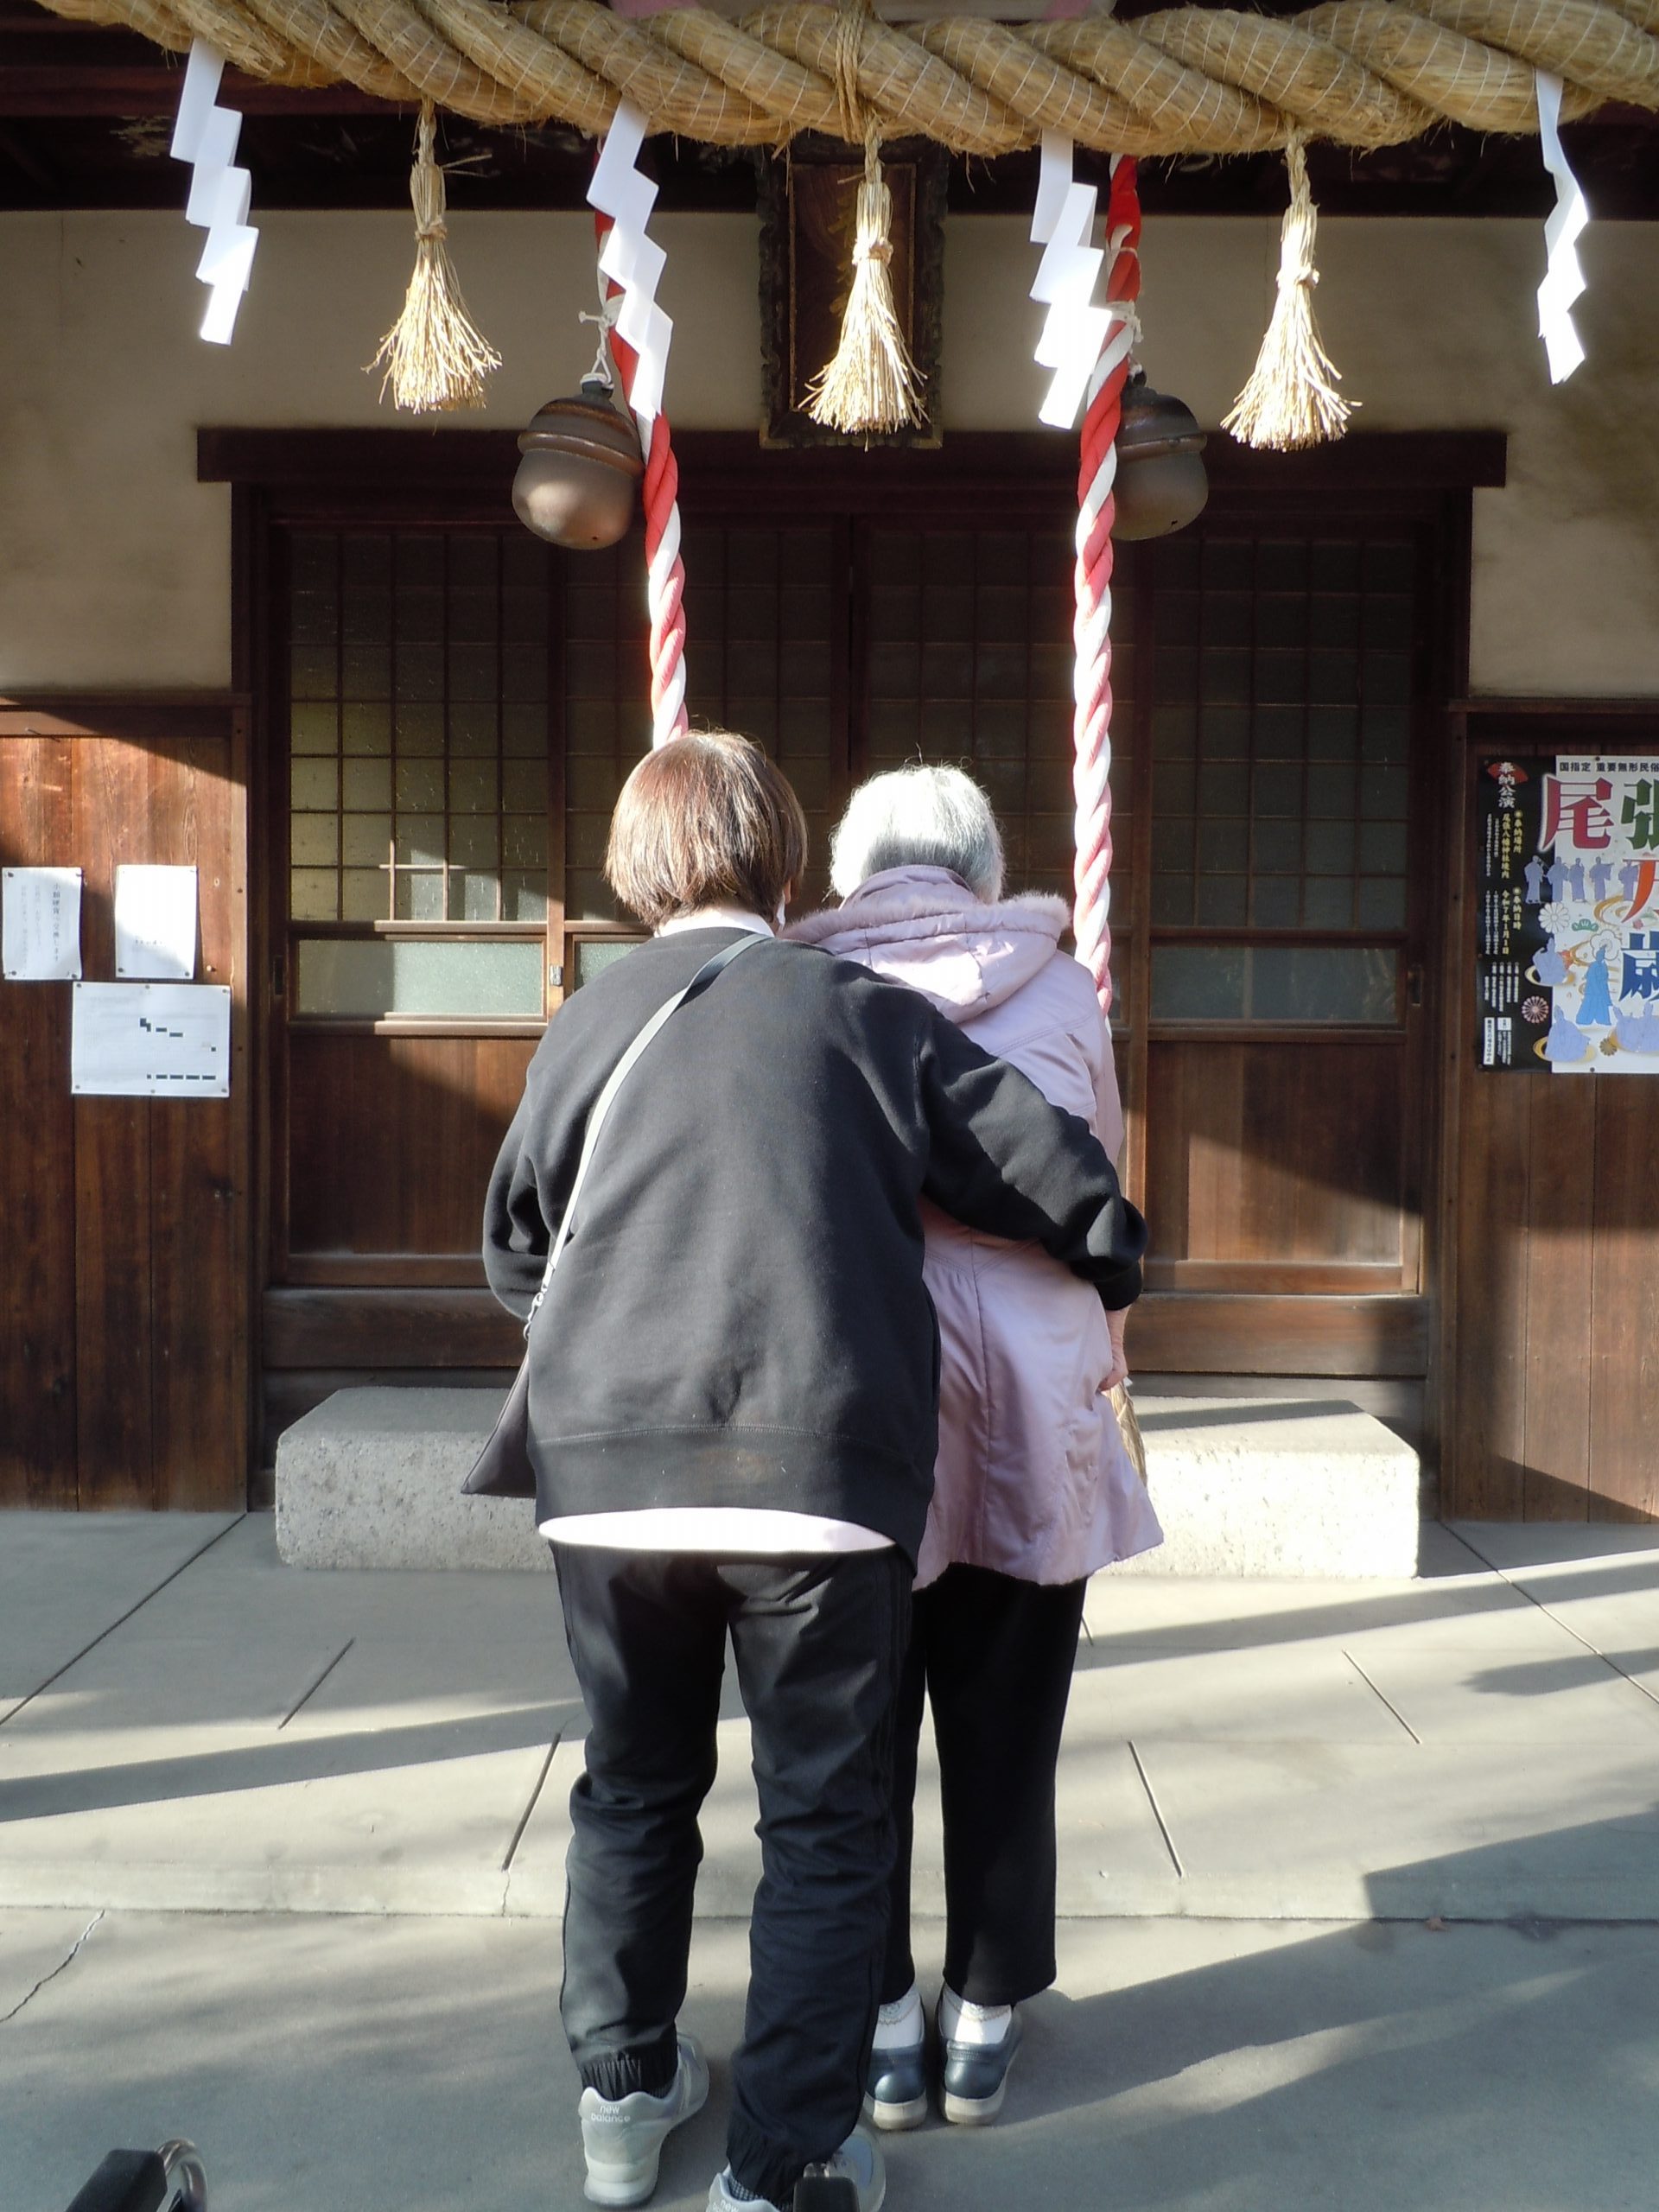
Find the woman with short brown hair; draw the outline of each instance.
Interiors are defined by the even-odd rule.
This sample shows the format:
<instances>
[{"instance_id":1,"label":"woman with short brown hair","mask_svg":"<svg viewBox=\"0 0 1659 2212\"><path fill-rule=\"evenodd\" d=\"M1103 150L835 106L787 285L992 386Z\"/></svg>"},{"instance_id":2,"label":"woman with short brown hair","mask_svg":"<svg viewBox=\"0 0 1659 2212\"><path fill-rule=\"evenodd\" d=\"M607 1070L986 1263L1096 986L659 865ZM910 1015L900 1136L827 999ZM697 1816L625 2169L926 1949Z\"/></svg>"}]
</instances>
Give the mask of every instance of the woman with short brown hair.
<instances>
[{"instance_id":1,"label":"woman with short brown hair","mask_svg":"<svg viewBox=\"0 0 1659 2212\"><path fill-rule=\"evenodd\" d=\"M589 1715L585 1772L572 1793L562 2015L583 2083L580 2113L592 2202L639 2204L654 2189L662 2142L707 2096L702 2056L676 2024L685 1993L701 1803L712 1781L723 1649L729 1634L752 1732L763 1846L744 2041L733 2063L728 2167L710 2185L709 2212L788 2202L809 2166L849 2177L864 2212L884 2196L880 2153L855 2126L875 2020L894 1842L889 1789L893 1713L937 1445L938 1336L922 1274L921 1199L998 1235L1038 1240L1117 1308L1138 1295L1144 1230L1096 1142L1014 1071L981 1053L923 998L772 933L805 856L804 823L786 780L747 740L716 732L679 739L636 767L617 805L607 866L613 885L656 934L574 995L546 1030L488 1192L483 1253L503 1302L524 1313L567 1205L594 1102L642 1028L682 988L702 978L616 1093L528 1342L530 1433L540 1527L553 1545L569 1646ZM739 948L733 973L707 980L712 957Z\"/></svg>"}]
</instances>

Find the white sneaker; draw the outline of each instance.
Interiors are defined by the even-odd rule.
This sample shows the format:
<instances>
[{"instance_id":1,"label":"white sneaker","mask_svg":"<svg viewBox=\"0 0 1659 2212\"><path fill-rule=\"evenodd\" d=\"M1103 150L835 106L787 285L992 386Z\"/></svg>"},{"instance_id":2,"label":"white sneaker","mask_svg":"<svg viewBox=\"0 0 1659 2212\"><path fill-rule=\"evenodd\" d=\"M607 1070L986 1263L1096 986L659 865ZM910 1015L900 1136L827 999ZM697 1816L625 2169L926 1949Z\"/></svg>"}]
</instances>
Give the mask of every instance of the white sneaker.
<instances>
[{"instance_id":1,"label":"white sneaker","mask_svg":"<svg viewBox=\"0 0 1659 2212\"><path fill-rule=\"evenodd\" d=\"M607 2207L629 2207L645 2203L656 2187L662 2145L671 2130L702 2109L709 2091L709 2069L699 2045L690 2036L677 2035L678 2066L668 2091L658 2095L638 2090L618 2101L605 2100L591 2087L582 2091L579 2113L587 2171L584 2193L589 2202Z\"/></svg>"}]
</instances>

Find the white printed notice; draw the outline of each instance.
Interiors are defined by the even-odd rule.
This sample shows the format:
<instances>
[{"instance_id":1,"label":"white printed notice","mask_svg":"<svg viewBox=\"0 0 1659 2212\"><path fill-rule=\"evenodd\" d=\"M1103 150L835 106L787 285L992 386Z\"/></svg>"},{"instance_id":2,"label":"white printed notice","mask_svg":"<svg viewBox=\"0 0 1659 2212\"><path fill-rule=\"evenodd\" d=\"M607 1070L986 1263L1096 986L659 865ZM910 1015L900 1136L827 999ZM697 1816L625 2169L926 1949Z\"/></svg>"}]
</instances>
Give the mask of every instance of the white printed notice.
<instances>
[{"instance_id":1,"label":"white printed notice","mask_svg":"<svg viewBox=\"0 0 1659 2212\"><path fill-rule=\"evenodd\" d=\"M127 863L116 867L114 895L115 969L118 977L189 981L195 974L197 940L197 870L194 868Z\"/></svg>"},{"instance_id":2,"label":"white printed notice","mask_svg":"<svg viewBox=\"0 0 1659 2212\"><path fill-rule=\"evenodd\" d=\"M73 980L81 976L79 925L82 873L75 868L6 868L3 871L3 901L0 905L0 937L3 948L0 962L5 979L24 981Z\"/></svg>"},{"instance_id":3,"label":"white printed notice","mask_svg":"<svg viewBox=\"0 0 1659 2212\"><path fill-rule=\"evenodd\" d=\"M73 992L71 1072L72 1093L143 1097L225 1097L229 1094L231 991L225 986L161 983L116 984L79 982Z\"/></svg>"}]
</instances>

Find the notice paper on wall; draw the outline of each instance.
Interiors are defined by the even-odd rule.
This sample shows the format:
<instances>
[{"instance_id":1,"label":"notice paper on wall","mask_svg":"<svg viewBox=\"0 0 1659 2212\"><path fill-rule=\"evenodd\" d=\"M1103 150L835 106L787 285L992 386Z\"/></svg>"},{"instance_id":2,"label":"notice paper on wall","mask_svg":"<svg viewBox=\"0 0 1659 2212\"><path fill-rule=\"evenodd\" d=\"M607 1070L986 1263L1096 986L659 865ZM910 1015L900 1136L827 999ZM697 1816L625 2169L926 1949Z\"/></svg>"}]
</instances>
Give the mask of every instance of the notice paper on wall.
<instances>
[{"instance_id":1,"label":"notice paper on wall","mask_svg":"<svg viewBox=\"0 0 1659 2212\"><path fill-rule=\"evenodd\" d=\"M161 983L116 984L79 982L73 995L70 1086L73 1094L145 1097L226 1097L229 1092L231 991L225 986Z\"/></svg>"},{"instance_id":2,"label":"notice paper on wall","mask_svg":"<svg viewBox=\"0 0 1659 2212\"><path fill-rule=\"evenodd\" d=\"M126 863L116 868L114 902L115 968L118 977L188 981L194 976L197 944L197 872L194 868Z\"/></svg>"},{"instance_id":3,"label":"notice paper on wall","mask_svg":"<svg viewBox=\"0 0 1659 2212\"><path fill-rule=\"evenodd\" d=\"M6 868L3 871L3 899L0 902L0 965L7 980L72 980L81 976L79 925L82 873L76 868Z\"/></svg>"}]
</instances>

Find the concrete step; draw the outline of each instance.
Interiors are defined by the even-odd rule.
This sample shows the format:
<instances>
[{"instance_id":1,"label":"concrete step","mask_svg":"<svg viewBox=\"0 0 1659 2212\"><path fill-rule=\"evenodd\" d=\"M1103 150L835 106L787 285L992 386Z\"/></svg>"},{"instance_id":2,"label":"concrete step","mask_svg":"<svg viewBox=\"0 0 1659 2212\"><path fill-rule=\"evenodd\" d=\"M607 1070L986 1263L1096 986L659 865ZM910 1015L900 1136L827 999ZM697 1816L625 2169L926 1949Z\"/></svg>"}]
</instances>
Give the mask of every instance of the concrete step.
<instances>
[{"instance_id":1,"label":"concrete step","mask_svg":"<svg viewBox=\"0 0 1659 2212\"><path fill-rule=\"evenodd\" d=\"M1420 1470L1416 1452L1378 1421L1338 1395L1320 1400L1136 1396L1147 1458L1149 1488L1166 1541L1120 1573L1249 1577L1401 1578L1417 1573L1420 1535ZM286 1431L278 1443L276 1478L276 1534L283 1560L313 1567L486 1567L545 1569L549 1559L526 1503L464 1498L459 1487L499 1412L502 1394L493 1389L433 1387L340 1390Z\"/></svg>"}]
</instances>

